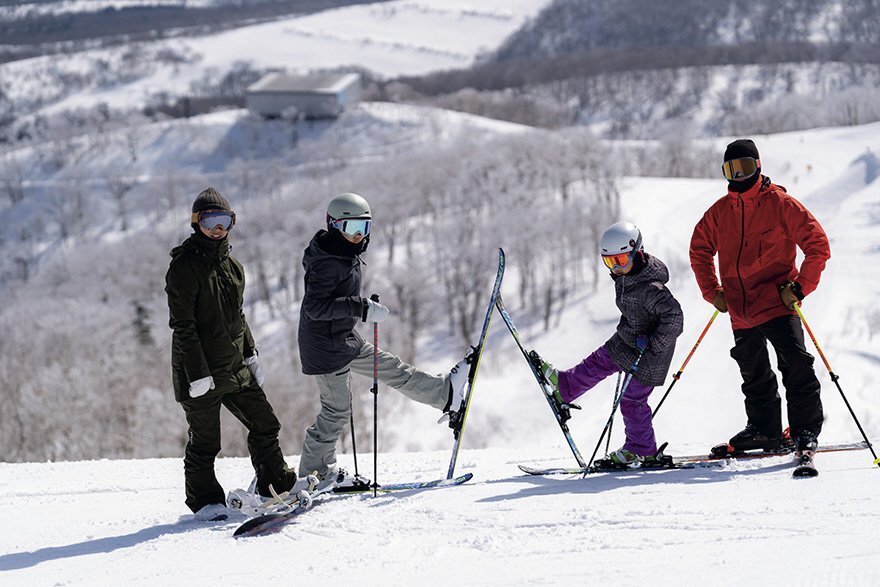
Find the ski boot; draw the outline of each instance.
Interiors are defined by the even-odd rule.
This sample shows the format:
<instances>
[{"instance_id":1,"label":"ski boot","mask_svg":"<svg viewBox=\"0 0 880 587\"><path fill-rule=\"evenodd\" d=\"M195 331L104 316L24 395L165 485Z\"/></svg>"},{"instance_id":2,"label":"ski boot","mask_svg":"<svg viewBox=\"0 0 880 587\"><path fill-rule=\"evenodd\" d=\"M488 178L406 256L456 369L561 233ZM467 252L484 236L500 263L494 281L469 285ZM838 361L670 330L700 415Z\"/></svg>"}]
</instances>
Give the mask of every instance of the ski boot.
<instances>
[{"instance_id":1,"label":"ski boot","mask_svg":"<svg viewBox=\"0 0 880 587\"><path fill-rule=\"evenodd\" d=\"M761 432L753 424L748 423L745 428L730 439L729 443L717 445L711 449L710 454L713 458L723 458L732 457L745 454L749 451L762 450L767 453L772 452L778 452L783 453L788 451L783 448L783 439L781 434L777 436L768 436Z\"/></svg>"},{"instance_id":2,"label":"ski boot","mask_svg":"<svg viewBox=\"0 0 880 587\"><path fill-rule=\"evenodd\" d=\"M283 461L280 463L261 463L257 471L256 487L256 493L265 498L270 498L282 493L289 492L293 487L297 480L297 476L295 471L291 469Z\"/></svg>"},{"instance_id":3,"label":"ski boot","mask_svg":"<svg viewBox=\"0 0 880 587\"><path fill-rule=\"evenodd\" d=\"M539 376L546 395L550 401L560 423L563 424L571 418L571 409L581 410L580 405L564 402L559 389L558 380L558 370L551 364L540 357L535 350L529 352L528 357Z\"/></svg>"},{"instance_id":4,"label":"ski boot","mask_svg":"<svg viewBox=\"0 0 880 587\"><path fill-rule=\"evenodd\" d=\"M447 421L455 439L457 439L462 425L465 406L465 391L471 376L476 349L472 346L466 356L451 369L448 377L449 387L449 394L447 404L443 410L443 414L437 422L441 423Z\"/></svg>"}]
</instances>

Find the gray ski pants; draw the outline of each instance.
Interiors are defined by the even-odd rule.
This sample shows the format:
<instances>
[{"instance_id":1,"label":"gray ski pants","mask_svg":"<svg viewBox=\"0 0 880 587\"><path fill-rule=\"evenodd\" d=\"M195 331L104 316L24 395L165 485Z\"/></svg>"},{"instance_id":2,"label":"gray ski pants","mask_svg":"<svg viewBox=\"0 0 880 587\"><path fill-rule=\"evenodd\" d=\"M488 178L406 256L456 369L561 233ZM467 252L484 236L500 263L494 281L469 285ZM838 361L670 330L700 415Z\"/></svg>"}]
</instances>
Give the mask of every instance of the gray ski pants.
<instances>
[{"instance_id":1,"label":"gray ski pants","mask_svg":"<svg viewBox=\"0 0 880 587\"><path fill-rule=\"evenodd\" d=\"M370 378L373 376L373 344L365 342L356 358L347 366L335 372L315 376L320 393L321 409L314 425L307 429L301 453L298 475L302 477L316 471L322 476L337 465L335 453L337 440L350 421L351 409L351 372ZM378 349L378 380L397 390L410 399L442 410L448 402L449 390L448 376L431 375L403 362L397 355Z\"/></svg>"}]
</instances>

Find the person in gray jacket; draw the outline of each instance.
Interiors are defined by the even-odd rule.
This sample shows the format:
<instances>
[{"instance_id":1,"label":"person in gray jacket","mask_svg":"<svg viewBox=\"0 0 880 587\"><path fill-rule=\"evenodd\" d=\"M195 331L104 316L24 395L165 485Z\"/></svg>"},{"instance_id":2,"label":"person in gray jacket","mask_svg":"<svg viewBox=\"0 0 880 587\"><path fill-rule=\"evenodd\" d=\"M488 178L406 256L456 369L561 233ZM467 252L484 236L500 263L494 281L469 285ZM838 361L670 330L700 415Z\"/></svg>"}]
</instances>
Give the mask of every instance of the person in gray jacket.
<instances>
[{"instance_id":1,"label":"person in gray jacket","mask_svg":"<svg viewBox=\"0 0 880 587\"><path fill-rule=\"evenodd\" d=\"M601 256L615 283L616 304L621 312L621 318L612 337L578 365L568 370L558 371L548 362L542 362L542 370L554 388L552 399L559 404L570 403L609 376L622 371L629 372L638 358L638 365L619 403L625 425L626 441L623 447L606 456L614 465L648 462L655 458L657 449L650 408L647 399L654 387L663 384L668 373L677 337L683 332L683 313L679 304L665 285L669 278L668 270L661 260L644 252L641 231L631 223L621 222L610 226L601 237Z\"/></svg>"},{"instance_id":2,"label":"person in gray jacket","mask_svg":"<svg viewBox=\"0 0 880 587\"><path fill-rule=\"evenodd\" d=\"M389 308L361 295L362 255L368 247L372 223L372 213L368 202L358 194L344 193L333 199L328 205L326 217L327 228L317 232L304 252L303 259L305 290L300 312L298 344L303 374L315 376L320 393L321 409L314 424L306 430L298 472L303 476L316 472L322 480L335 479L341 486L360 483L369 484L369 480L352 478L336 466L336 442L351 418L351 372L372 378L374 347L354 329L359 322L380 323L389 317ZM431 375L403 362L399 357L380 349L378 353L378 379L411 399L449 413L461 404L469 367L465 358L446 375Z\"/></svg>"}]
</instances>

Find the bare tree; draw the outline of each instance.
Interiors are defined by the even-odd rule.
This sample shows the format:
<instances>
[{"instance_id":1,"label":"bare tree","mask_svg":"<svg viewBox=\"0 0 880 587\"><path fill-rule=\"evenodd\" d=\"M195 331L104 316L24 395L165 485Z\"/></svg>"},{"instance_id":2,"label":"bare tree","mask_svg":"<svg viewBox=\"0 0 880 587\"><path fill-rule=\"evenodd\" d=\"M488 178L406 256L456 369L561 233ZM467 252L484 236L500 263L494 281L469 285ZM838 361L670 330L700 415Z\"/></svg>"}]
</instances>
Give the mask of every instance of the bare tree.
<instances>
[{"instance_id":1,"label":"bare tree","mask_svg":"<svg viewBox=\"0 0 880 587\"><path fill-rule=\"evenodd\" d=\"M124 232L128 230L128 211L126 203L126 197L132 189L137 185L135 178L118 175L109 175L104 178L107 189L116 201L121 224L120 229Z\"/></svg>"},{"instance_id":2,"label":"bare tree","mask_svg":"<svg viewBox=\"0 0 880 587\"><path fill-rule=\"evenodd\" d=\"M24 182L24 173L22 166L17 157L13 152L3 157L0 167L0 185L2 185L3 190L13 205L23 201L25 197Z\"/></svg>"}]
</instances>

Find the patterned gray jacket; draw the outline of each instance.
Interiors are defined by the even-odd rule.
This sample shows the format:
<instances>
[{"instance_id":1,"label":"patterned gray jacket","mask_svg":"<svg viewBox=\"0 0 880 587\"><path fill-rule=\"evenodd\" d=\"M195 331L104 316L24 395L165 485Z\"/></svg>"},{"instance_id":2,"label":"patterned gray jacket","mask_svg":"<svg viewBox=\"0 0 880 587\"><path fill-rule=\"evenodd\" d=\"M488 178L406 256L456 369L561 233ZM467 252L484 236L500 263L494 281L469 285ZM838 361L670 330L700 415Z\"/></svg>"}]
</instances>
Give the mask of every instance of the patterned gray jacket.
<instances>
[{"instance_id":1,"label":"patterned gray jacket","mask_svg":"<svg viewBox=\"0 0 880 587\"><path fill-rule=\"evenodd\" d=\"M615 282L616 303L622 315L615 334L604 344L618 367L628 371L637 357L636 337L640 334L649 336L649 344L640 362L634 377L645 385L658 386L663 384L667 376L675 348L676 339L683 332L683 313L679 304L665 285L669 279L668 270L664 263L655 257L645 254L646 266L635 275L612 276Z\"/></svg>"}]
</instances>

